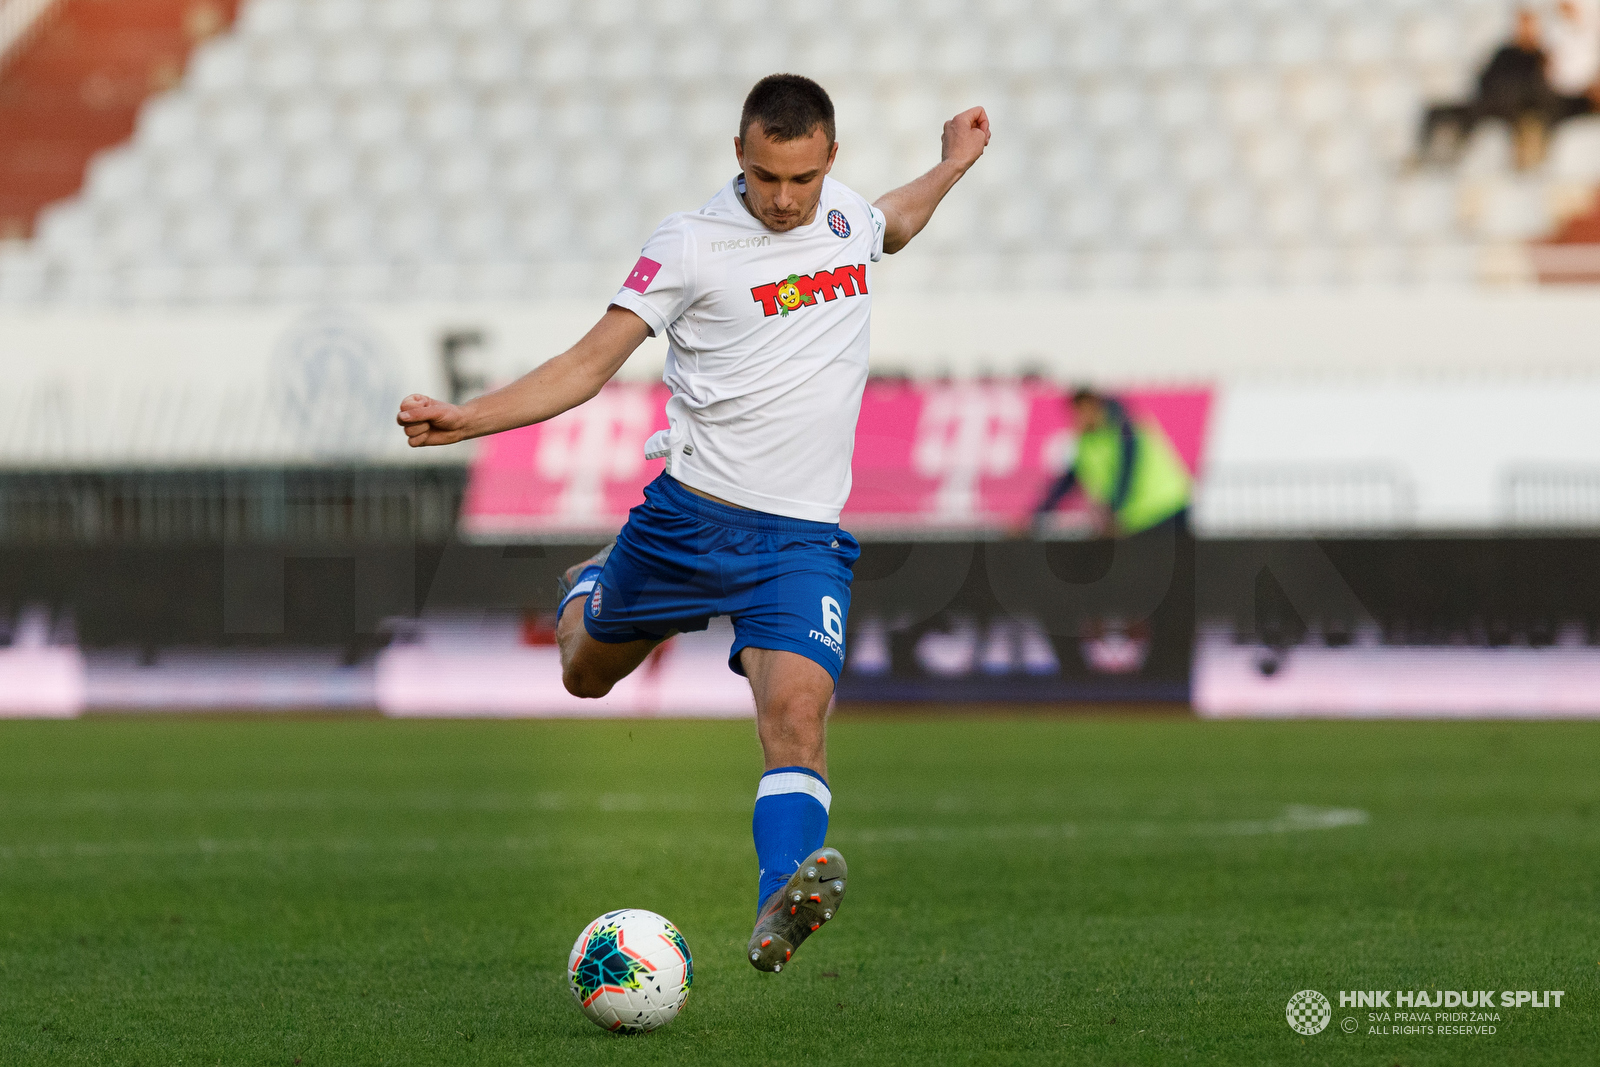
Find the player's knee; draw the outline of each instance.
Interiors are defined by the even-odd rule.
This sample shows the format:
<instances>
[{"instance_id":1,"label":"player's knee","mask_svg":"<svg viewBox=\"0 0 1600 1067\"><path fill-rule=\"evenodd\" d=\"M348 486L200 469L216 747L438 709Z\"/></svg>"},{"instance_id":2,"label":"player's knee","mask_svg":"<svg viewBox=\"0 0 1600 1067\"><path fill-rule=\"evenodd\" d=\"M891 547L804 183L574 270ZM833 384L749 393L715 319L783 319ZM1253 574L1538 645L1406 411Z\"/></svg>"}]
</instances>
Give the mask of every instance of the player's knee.
<instances>
[{"instance_id":1,"label":"player's knee","mask_svg":"<svg viewBox=\"0 0 1600 1067\"><path fill-rule=\"evenodd\" d=\"M579 698L596 699L606 696L612 689L614 682L580 666L570 665L564 668L562 678L564 687L572 695Z\"/></svg>"}]
</instances>

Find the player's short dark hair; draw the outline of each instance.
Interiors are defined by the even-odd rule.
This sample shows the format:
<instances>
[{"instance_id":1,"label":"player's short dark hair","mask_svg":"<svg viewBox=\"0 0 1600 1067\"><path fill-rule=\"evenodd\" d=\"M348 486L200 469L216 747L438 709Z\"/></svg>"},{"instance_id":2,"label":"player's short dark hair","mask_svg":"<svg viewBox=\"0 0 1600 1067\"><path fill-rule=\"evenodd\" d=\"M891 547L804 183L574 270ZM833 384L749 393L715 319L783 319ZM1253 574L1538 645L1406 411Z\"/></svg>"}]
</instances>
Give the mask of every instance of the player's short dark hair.
<instances>
[{"instance_id":1,"label":"player's short dark hair","mask_svg":"<svg viewBox=\"0 0 1600 1067\"><path fill-rule=\"evenodd\" d=\"M832 102L825 90L812 79L792 74L773 74L763 78L755 84L745 99L740 120L740 138L744 137L752 124L759 122L765 135L775 141L786 142L807 138L820 126L829 144L834 143L836 135L835 114Z\"/></svg>"},{"instance_id":2,"label":"player's short dark hair","mask_svg":"<svg viewBox=\"0 0 1600 1067\"><path fill-rule=\"evenodd\" d=\"M1072 403L1076 404L1090 401L1103 403L1106 399L1104 395L1090 386L1084 385L1078 385L1071 390L1070 398Z\"/></svg>"}]
</instances>

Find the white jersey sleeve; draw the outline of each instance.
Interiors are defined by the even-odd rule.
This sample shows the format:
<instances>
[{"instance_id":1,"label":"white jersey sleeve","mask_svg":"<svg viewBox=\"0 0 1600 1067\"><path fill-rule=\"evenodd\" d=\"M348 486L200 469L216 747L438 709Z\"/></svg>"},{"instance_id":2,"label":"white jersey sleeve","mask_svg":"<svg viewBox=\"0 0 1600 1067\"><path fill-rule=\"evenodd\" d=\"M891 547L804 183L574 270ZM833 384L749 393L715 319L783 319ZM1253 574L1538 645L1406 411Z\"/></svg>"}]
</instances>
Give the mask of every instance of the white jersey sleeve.
<instances>
[{"instance_id":1,"label":"white jersey sleeve","mask_svg":"<svg viewBox=\"0 0 1600 1067\"><path fill-rule=\"evenodd\" d=\"M684 313L695 297L695 247L683 216L674 215L663 222L644 245L641 256L610 303L637 313L648 326L652 336L660 336Z\"/></svg>"},{"instance_id":2,"label":"white jersey sleeve","mask_svg":"<svg viewBox=\"0 0 1600 1067\"><path fill-rule=\"evenodd\" d=\"M881 261L885 253L884 248L886 225L886 217L877 207L869 204L868 207L874 231L874 238L870 258L872 262Z\"/></svg>"}]
</instances>

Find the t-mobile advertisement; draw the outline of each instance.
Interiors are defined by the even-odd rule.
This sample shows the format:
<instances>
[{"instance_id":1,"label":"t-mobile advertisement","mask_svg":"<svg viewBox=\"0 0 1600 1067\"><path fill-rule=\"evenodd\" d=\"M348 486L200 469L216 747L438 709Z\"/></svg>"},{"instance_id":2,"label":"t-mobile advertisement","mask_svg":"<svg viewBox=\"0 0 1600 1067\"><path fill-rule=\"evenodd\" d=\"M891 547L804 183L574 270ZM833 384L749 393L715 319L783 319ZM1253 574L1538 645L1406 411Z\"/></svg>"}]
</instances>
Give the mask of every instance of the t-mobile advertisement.
<instances>
[{"instance_id":1,"label":"t-mobile advertisement","mask_svg":"<svg viewBox=\"0 0 1600 1067\"><path fill-rule=\"evenodd\" d=\"M1067 395L1060 387L1040 382L906 383L874 380L866 388L857 433L851 497L841 520L845 528L866 540L983 537L1011 529L1024 519L1074 455L1075 437ZM487 438L480 444L463 510L462 531L471 540L494 542L610 537L625 520L628 509L641 500L643 487L661 471L661 461L645 461L642 445L652 432L666 427L667 387L611 384L595 399L546 423ZM1192 474L1199 466L1212 394L1207 388L1118 392L1135 422L1159 426ZM1067 501L1053 530L1070 533L1085 527L1077 501Z\"/></svg>"}]
</instances>

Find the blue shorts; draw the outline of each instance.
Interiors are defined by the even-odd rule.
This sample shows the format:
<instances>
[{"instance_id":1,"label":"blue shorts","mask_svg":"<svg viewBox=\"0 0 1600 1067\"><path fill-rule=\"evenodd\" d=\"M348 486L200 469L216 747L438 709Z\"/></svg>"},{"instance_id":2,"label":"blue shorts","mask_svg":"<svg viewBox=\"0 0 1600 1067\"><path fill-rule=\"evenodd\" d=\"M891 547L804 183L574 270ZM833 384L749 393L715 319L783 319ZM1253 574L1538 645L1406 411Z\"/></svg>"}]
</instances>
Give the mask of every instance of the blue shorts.
<instances>
[{"instance_id":1,"label":"blue shorts","mask_svg":"<svg viewBox=\"0 0 1600 1067\"><path fill-rule=\"evenodd\" d=\"M730 670L743 675L738 654L747 647L795 652L822 665L837 682L845 656L845 625L850 602L851 567L861 553L857 541L834 524L806 521L724 505L694 494L664 473L646 487L644 502L632 510L583 612L586 631L599 642L622 643L706 629L712 616L730 615L736 636L729 655Z\"/></svg>"}]
</instances>

